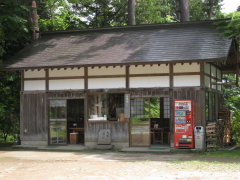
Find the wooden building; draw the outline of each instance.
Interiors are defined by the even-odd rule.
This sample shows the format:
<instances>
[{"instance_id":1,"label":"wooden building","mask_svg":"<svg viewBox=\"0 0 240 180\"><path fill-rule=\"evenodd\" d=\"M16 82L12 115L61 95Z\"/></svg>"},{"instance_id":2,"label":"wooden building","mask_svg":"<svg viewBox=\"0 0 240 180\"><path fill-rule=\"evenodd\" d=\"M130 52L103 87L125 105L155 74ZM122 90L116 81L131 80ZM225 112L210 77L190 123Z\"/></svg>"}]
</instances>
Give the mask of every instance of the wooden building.
<instances>
[{"instance_id":1,"label":"wooden building","mask_svg":"<svg viewBox=\"0 0 240 180\"><path fill-rule=\"evenodd\" d=\"M221 36L214 25L214 21L190 22L146 25L65 31L41 32L40 38L8 60L0 64L0 71L20 71L22 76L21 99L21 119L20 136L22 145L69 145L73 131L78 131L77 142L84 144L86 148L92 149L97 145L100 129L110 129L111 135L111 143L115 148L151 146L151 144L167 144L173 148L173 115L173 99L192 99L196 101L196 125L205 127L207 122L217 119L218 112L223 106L222 77L224 73L239 73L238 64L237 45L235 39L231 40ZM163 138L159 140L156 134L151 130L155 126L164 127Z\"/></svg>"}]
</instances>

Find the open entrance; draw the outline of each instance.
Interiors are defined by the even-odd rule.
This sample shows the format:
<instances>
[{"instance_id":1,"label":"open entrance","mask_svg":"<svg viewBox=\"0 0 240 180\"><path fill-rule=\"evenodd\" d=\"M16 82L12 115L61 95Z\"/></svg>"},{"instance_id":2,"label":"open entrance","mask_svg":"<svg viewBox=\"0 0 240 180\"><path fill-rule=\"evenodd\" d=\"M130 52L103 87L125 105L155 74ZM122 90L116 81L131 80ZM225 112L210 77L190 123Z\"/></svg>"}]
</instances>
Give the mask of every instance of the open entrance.
<instances>
[{"instance_id":1,"label":"open entrance","mask_svg":"<svg viewBox=\"0 0 240 180\"><path fill-rule=\"evenodd\" d=\"M78 144L84 144L84 99L69 99L67 100L50 100L49 119L49 144L52 145L57 145Z\"/></svg>"},{"instance_id":2,"label":"open entrance","mask_svg":"<svg viewBox=\"0 0 240 180\"><path fill-rule=\"evenodd\" d=\"M170 105L169 98L160 98L156 97L152 98L131 98L131 109L130 132L130 147L140 147L161 146L166 145L164 146L169 146L170 142Z\"/></svg>"},{"instance_id":3,"label":"open entrance","mask_svg":"<svg viewBox=\"0 0 240 180\"><path fill-rule=\"evenodd\" d=\"M67 136L68 144L84 144L84 99L71 99L67 100Z\"/></svg>"}]
</instances>

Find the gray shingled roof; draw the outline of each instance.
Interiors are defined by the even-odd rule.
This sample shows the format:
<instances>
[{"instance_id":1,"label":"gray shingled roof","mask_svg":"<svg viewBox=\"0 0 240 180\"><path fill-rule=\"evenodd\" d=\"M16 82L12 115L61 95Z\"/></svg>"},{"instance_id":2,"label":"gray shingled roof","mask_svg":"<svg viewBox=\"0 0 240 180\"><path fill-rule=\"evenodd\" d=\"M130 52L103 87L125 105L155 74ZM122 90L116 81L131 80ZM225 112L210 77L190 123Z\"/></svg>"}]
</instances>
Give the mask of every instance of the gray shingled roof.
<instances>
[{"instance_id":1,"label":"gray shingled roof","mask_svg":"<svg viewBox=\"0 0 240 180\"><path fill-rule=\"evenodd\" d=\"M11 58L0 65L0 70L15 69L42 68L64 67L85 66L114 65L144 63L156 63L210 61L226 60L231 43L231 40L223 37L216 31L216 27L211 20L199 22L174 23L164 24L146 25L112 28L79 30L73 31L47 32L41 34L41 38L35 41L16 55Z\"/></svg>"}]
</instances>

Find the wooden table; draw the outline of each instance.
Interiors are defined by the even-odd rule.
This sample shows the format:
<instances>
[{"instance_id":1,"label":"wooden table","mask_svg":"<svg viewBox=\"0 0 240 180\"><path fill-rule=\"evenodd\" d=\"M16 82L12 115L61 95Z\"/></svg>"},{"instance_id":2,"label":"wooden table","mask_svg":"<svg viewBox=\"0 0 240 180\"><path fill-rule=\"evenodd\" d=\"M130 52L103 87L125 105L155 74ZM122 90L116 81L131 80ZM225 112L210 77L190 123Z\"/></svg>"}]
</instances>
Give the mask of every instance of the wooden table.
<instances>
[{"instance_id":1,"label":"wooden table","mask_svg":"<svg viewBox=\"0 0 240 180\"><path fill-rule=\"evenodd\" d=\"M72 132L84 131L84 128L70 128L69 129L74 131Z\"/></svg>"},{"instance_id":2,"label":"wooden table","mask_svg":"<svg viewBox=\"0 0 240 180\"><path fill-rule=\"evenodd\" d=\"M155 144L157 142L161 142L163 145L163 134L164 128L151 128L151 132L153 132L153 144ZM158 134L158 139L156 139L155 135Z\"/></svg>"}]
</instances>

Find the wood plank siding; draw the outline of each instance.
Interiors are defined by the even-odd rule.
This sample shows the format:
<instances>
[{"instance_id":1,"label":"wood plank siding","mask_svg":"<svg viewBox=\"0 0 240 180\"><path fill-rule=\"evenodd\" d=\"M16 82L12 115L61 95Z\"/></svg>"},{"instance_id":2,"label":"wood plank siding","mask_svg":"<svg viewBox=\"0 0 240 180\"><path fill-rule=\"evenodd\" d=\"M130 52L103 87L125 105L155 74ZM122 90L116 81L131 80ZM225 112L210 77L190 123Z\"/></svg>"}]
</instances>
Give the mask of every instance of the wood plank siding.
<instances>
[{"instance_id":1,"label":"wood plank siding","mask_svg":"<svg viewBox=\"0 0 240 180\"><path fill-rule=\"evenodd\" d=\"M20 127L20 134L21 140L35 140L33 141L40 140L47 140L48 134L48 117L47 113L48 111L47 107L46 95L45 93L25 94L21 93L20 97L21 103L20 109L21 117L20 115L21 122Z\"/></svg>"},{"instance_id":2,"label":"wood plank siding","mask_svg":"<svg viewBox=\"0 0 240 180\"><path fill-rule=\"evenodd\" d=\"M115 93L130 94L130 98L149 97L153 97L170 98L170 128L171 142L173 142L174 122L174 113L173 99L193 99L196 103L196 120L195 125L205 127L206 123L205 113L206 113L205 98L206 92L211 92L216 94L218 98L218 109L223 106L221 88L211 84L214 81L221 81L219 70L211 64L197 63L176 64L174 63L160 66L158 64L152 65L141 65L117 67L96 67L97 71L93 71L96 68L86 67L72 71L68 68L68 74L64 76L64 69L60 70L44 70L44 77L37 71L40 75L34 75L35 71L28 71L27 76L22 73L22 88L26 87L30 89L22 91L21 96L21 140L48 140L48 109L49 101L56 99L60 100L77 99L84 99L84 142L97 143L100 129L111 129L111 134L112 142L129 143L129 119L124 121L88 122L88 95L93 94L99 94ZM79 83L83 83L82 89L63 89L49 90L49 84L51 80L57 80L60 84L72 79L84 79ZM92 79L97 83L107 82L105 78L111 78L117 81L118 78L124 78L125 82L123 88L98 88L92 89L89 87ZM30 84L26 85L25 82L40 82L44 81L45 90L31 90ZM193 86L188 85L184 86L185 76L193 80ZM181 83L174 82L175 79L181 80ZM134 87L131 87L133 81L135 82ZM111 72L105 72L108 68ZM153 82L157 82L156 86ZM188 81L187 84L192 83ZM40 84L39 87L43 88ZM148 85L145 83L151 83Z\"/></svg>"}]
</instances>

